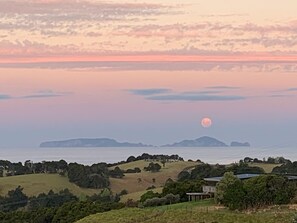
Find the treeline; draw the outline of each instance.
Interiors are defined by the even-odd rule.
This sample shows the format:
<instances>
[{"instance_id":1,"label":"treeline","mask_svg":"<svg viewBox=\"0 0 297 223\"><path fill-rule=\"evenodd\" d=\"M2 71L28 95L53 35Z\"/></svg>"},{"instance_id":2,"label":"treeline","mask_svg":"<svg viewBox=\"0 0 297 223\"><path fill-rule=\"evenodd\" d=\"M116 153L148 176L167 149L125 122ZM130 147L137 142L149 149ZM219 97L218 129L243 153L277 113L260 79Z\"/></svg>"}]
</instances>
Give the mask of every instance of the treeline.
<instances>
[{"instance_id":1,"label":"treeline","mask_svg":"<svg viewBox=\"0 0 297 223\"><path fill-rule=\"evenodd\" d=\"M61 173L63 174L68 169L68 165L66 161L65 160L55 161L46 161L34 163L32 161L28 160L24 162L24 166L21 162L15 163L5 160L0 160L0 177L7 176L21 175L39 173Z\"/></svg>"},{"instance_id":2,"label":"treeline","mask_svg":"<svg viewBox=\"0 0 297 223\"><path fill-rule=\"evenodd\" d=\"M92 164L94 165L90 166L74 163L70 163L68 167L68 177L70 182L74 183L79 186L85 188L104 188L108 187L110 183L109 180L109 171L106 163Z\"/></svg>"},{"instance_id":3,"label":"treeline","mask_svg":"<svg viewBox=\"0 0 297 223\"><path fill-rule=\"evenodd\" d=\"M178 181L195 180L203 180L204 178L213 177L219 177L224 175L224 173L228 172L232 172L237 175L238 174L243 174L247 173L252 174L262 174L266 172L262 168L253 166L249 166L247 163L241 162L237 164L227 165L222 165L216 164L218 165L202 164L198 165L193 169L189 171L185 170L179 173L178 177Z\"/></svg>"},{"instance_id":4,"label":"treeline","mask_svg":"<svg viewBox=\"0 0 297 223\"><path fill-rule=\"evenodd\" d=\"M272 157L264 158L261 160L257 158L246 157L240 162L251 163L260 163L277 164L284 164L288 162L290 162L290 160L286 159L283 157Z\"/></svg>"},{"instance_id":5,"label":"treeline","mask_svg":"<svg viewBox=\"0 0 297 223\"><path fill-rule=\"evenodd\" d=\"M141 160L150 161L160 162L164 161L167 162L180 161L184 161L184 159L178 155L166 155L162 154L158 155L151 155L147 153L143 153L142 155L138 156L137 157L133 156L128 157L126 161L122 161L117 163L109 164L107 165L110 167L119 165L123 164L137 161Z\"/></svg>"},{"instance_id":6,"label":"treeline","mask_svg":"<svg viewBox=\"0 0 297 223\"><path fill-rule=\"evenodd\" d=\"M6 197L0 197L0 221L3 223L15 223L19 222L38 223L54 223L63 222L72 223L91 214L108 211L114 209L118 209L125 206L119 202L119 195L113 196L109 190L104 190L99 194L87 197L85 201L81 201L67 189L61 191L57 193L50 191L47 194L43 193L33 197L27 197L23 192L23 188L19 187L14 190L9 191Z\"/></svg>"},{"instance_id":7,"label":"treeline","mask_svg":"<svg viewBox=\"0 0 297 223\"><path fill-rule=\"evenodd\" d=\"M52 174L59 173L60 175L67 176L70 182L72 182L81 187L86 188L105 188L109 186L109 177L113 177L120 178L124 176L123 171L118 168L111 170L108 169L108 165L105 163L100 163L91 165L91 166L74 163L68 163L64 160L56 161L46 161L42 162L34 163L29 160L24 163L24 166L21 162L17 163L13 163L8 161L0 160L0 177L7 177L19 175L33 174L44 173ZM138 169L134 170L138 172Z\"/></svg>"},{"instance_id":8,"label":"treeline","mask_svg":"<svg viewBox=\"0 0 297 223\"><path fill-rule=\"evenodd\" d=\"M287 178L281 176L275 175L263 175L246 180L242 181L237 178L232 172L226 172L222 180L217 184L216 189L215 200L220 203L228 207L232 210L238 209L239 210L251 208L259 208L264 206L273 205L277 205L286 204L290 203L292 199L296 196L297 187L296 186L296 182L289 181Z\"/></svg>"}]
</instances>

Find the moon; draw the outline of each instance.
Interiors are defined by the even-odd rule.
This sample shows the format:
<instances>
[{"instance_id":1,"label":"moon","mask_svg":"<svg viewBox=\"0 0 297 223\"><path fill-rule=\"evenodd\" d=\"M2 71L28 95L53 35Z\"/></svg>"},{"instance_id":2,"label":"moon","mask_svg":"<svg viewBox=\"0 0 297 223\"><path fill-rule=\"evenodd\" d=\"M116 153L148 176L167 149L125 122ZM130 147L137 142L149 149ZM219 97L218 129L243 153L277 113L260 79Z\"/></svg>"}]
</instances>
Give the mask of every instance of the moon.
<instances>
[{"instance_id":1,"label":"moon","mask_svg":"<svg viewBox=\"0 0 297 223\"><path fill-rule=\"evenodd\" d=\"M212 120L211 119L206 117L207 118L203 118L201 121L201 125L205 128L207 128L211 127L212 124Z\"/></svg>"}]
</instances>

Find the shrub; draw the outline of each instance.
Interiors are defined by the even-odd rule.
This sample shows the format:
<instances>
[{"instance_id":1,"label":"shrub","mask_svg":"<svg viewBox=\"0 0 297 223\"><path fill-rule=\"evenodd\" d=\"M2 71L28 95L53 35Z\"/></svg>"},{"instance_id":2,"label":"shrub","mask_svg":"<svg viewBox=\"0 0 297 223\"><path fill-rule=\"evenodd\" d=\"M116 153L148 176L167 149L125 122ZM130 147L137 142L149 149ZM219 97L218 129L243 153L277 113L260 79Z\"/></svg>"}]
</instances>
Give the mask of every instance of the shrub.
<instances>
[{"instance_id":1,"label":"shrub","mask_svg":"<svg viewBox=\"0 0 297 223\"><path fill-rule=\"evenodd\" d=\"M164 197L159 198L157 197L151 199L147 199L143 204L144 207L149 207L160 206L165 205L178 203L180 200L180 199L179 195L178 195L169 194Z\"/></svg>"}]
</instances>

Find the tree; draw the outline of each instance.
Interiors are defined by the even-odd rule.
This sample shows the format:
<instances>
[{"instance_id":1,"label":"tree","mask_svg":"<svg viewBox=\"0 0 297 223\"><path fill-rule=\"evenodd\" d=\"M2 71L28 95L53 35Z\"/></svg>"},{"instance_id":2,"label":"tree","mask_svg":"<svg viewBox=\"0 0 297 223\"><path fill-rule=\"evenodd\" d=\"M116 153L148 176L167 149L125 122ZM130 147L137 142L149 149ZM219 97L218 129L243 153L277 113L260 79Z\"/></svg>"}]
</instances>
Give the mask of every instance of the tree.
<instances>
[{"instance_id":1,"label":"tree","mask_svg":"<svg viewBox=\"0 0 297 223\"><path fill-rule=\"evenodd\" d=\"M141 196L140 201L140 202L144 202L148 199L157 198L161 197L161 194L160 194L156 192L152 192L154 191L150 190L148 191Z\"/></svg>"},{"instance_id":2,"label":"tree","mask_svg":"<svg viewBox=\"0 0 297 223\"><path fill-rule=\"evenodd\" d=\"M155 163L151 162L148 167L144 167L145 172L146 171L155 172L159 172L161 168L161 166L157 163Z\"/></svg>"},{"instance_id":3,"label":"tree","mask_svg":"<svg viewBox=\"0 0 297 223\"><path fill-rule=\"evenodd\" d=\"M119 167L115 167L115 169L110 171L109 172L110 177L117 178L123 178L124 177L124 173Z\"/></svg>"},{"instance_id":4,"label":"tree","mask_svg":"<svg viewBox=\"0 0 297 223\"><path fill-rule=\"evenodd\" d=\"M235 175L242 174L247 174L245 173L254 174L264 174L265 172L263 168L258 167L254 166L249 166L247 163L241 162L238 164L234 164L227 168L228 173L229 172L233 172Z\"/></svg>"},{"instance_id":5,"label":"tree","mask_svg":"<svg viewBox=\"0 0 297 223\"><path fill-rule=\"evenodd\" d=\"M130 156L127 160L126 162L129 163L129 162L133 162L137 160L134 156Z\"/></svg>"},{"instance_id":6,"label":"tree","mask_svg":"<svg viewBox=\"0 0 297 223\"><path fill-rule=\"evenodd\" d=\"M179 195L180 197L181 202L183 202L188 201L188 197L186 194L186 193L197 192L202 192L202 187L203 181L199 180L186 180L188 181L178 182L172 182L168 181L163 188L162 195L164 196L168 194L170 194Z\"/></svg>"},{"instance_id":7,"label":"tree","mask_svg":"<svg viewBox=\"0 0 297 223\"><path fill-rule=\"evenodd\" d=\"M189 180L191 178L191 174L189 172L185 170L184 170L178 174L178 181L182 181Z\"/></svg>"},{"instance_id":8,"label":"tree","mask_svg":"<svg viewBox=\"0 0 297 223\"><path fill-rule=\"evenodd\" d=\"M10 211L14 211L21 207L25 207L26 206L28 202L28 198L23 192L23 188L19 186L16 189L8 191L8 193L7 197L1 198L0 196L0 210L5 212Z\"/></svg>"},{"instance_id":9,"label":"tree","mask_svg":"<svg viewBox=\"0 0 297 223\"><path fill-rule=\"evenodd\" d=\"M226 167L223 165L217 165L219 164L212 166L214 165L206 164L199 164L201 165L197 165L191 172L191 174L190 179L194 179L201 180L204 178L211 177L223 176L224 173L227 172Z\"/></svg>"},{"instance_id":10,"label":"tree","mask_svg":"<svg viewBox=\"0 0 297 223\"><path fill-rule=\"evenodd\" d=\"M215 201L218 203L223 203L225 193L228 187L233 184L237 181L241 181L231 172L226 172L223 177L221 181L219 183L218 182L216 186Z\"/></svg>"},{"instance_id":11,"label":"tree","mask_svg":"<svg viewBox=\"0 0 297 223\"><path fill-rule=\"evenodd\" d=\"M245 191L243 186L243 182L239 180L237 180L235 181L227 187L224 193L222 203L230 209L233 210L241 210L245 208L246 206L245 200L246 196L246 191Z\"/></svg>"},{"instance_id":12,"label":"tree","mask_svg":"<svg viewBox=\"0 0 297 223\"><path fill-rule=\"evenodd\" d=\"M162 159L161 162L163 166L163 168L165 168L166 160L164 159Z\"/></svg>"}]
</instances>

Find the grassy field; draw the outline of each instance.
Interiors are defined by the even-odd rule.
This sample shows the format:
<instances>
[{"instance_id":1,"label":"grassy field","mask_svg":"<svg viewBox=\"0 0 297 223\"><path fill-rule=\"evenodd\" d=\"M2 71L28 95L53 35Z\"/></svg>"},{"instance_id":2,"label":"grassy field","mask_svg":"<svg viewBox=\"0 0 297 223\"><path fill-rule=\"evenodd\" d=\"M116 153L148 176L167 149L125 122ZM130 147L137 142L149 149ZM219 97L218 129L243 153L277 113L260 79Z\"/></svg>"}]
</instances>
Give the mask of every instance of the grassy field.
<instances>
[{"instance_id":1,"label":"grassy field","mask_svg":"<svg viewBox=\"0 0 297 223\"><path fill-rule=\"evenodd\" d=\"M78 223L95 223L99 222L110 223L132 223L136 222L141 223L201 223L212 223L216 222L223 223L291 223L295 212L287 208L278 208L249 213L247 212L233 212L220 207L216 207L211 201L201 201L203 202L189 203L184 203L168 206L140 209L136 208L116 210L89 216L77 222Z\"/></svg>"},{"instance_id":2,"label":"grassy field","mask_svg":"<svg viewBox=\"0 0 297 223\"><path fill-rule=\"evenodd\" d=\"M30 174L32 175L27 175L7 177L0 178L0 195L6 195L9 190L15 189L19 185L23 187L26 194L30 196L39 194L43 192L47 193L51 189L56 192L61 190L67 188L73 193L79 197L83 197L86 195L91 195L95 193L99 193L101 190L89 189L83 189L79 187L74 184L69 182L67 177L64 177L57 174Z\"/></svg>"},{"instance_id":3,"label":"grassy field","mask_svg":"<svg viewBox=\"0 0 297 223\"><path fill-rule=\"evenodd\" d=\"M24 192L29 196L37 195L41 193L46 193L51 189L56 192L66 188L79 197L85 197L85 196L100 192L100 190L92 189L84 189L79 187L74 184L69 182L67 177L63 177L57 174L30 174L32 175L27 175L7 177L0 178L0 195L5 196L9 190L15 189L19 185L24 188ZM186 168L197 165L197 163L191 162L174 162L172 163L166 163L165 168L162 168L160 172L156 173L152 173L143 171L140 173L132 174L128 174L122 179L118 179L110 178L111 186L111 190L115 193L119 192L124 189L128 189L129 194L122 199L126 200L130 198L138 200L142 194L145 193L148 187L154 185L159 188L164 185L164 184L168 178L176 179L179 172ZM126 169L138 167L142 169L149 164L149 162L141 161L137 161L126 164L120 165L119 168L126 170ZM157 181L153 184L153 177ZM138 178L142 181L138 183ZM159 192L162 189L158 189Z\"/></svg>"},{"instance_id":4,"label":"grassy field","mask_svg":"<svg viewBox=\"0 0 297 223\"><path fill-rule=\"evenodd\" d=\"M121 197L121 202L125 202L129 199L131 199L135 201L139 200L142 195L148 191L146 189L145 191L141 191L132 193L130 193ZM151 191L161 193L163 188L157 188L155 189L154 189Z\"/></svg>"},{"instance_id":5,"label":"grassy field","mask_svg":"<svg viewBox=\"0 0 297 223\"><path fill-rule=\"evenodd\" d=\"M143 161L135 161L137 162L126 163L128 164L119 165L120 168L124 170L138 167L143 171L140 173L135 173L127 174L121 179L116 179L110 178L112 192L119 192L124 189L127 189L129 193L144 191L150 186L154 185L158 188L163 186L168 178L175 180L180 172L183 170L183 169L198 165L194 162L184 162L180 161L178 162L166 163L164 168L160 162L161 168L160 172L154 173L144 171L143 168L149 165L149 162ZM139 182L138 177L142 180ZM153 179L156 179L154 184Z\"/></svg>"},{"instance_id":6,"label":"grassy field","mask_svg":"<svg viewBox=\"0 0 297 223\"><path fill-rule=\"evenodd\" d=\"M260 163L249 163L249 166L254 166L259 167L264 169L265 173L271 173L274 167L280 166L282 164L276 164Z\"/></svg>"}]
</instances>

